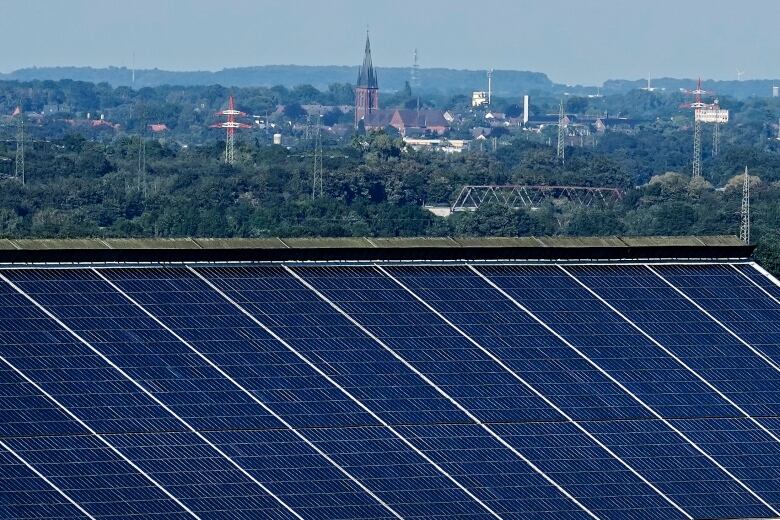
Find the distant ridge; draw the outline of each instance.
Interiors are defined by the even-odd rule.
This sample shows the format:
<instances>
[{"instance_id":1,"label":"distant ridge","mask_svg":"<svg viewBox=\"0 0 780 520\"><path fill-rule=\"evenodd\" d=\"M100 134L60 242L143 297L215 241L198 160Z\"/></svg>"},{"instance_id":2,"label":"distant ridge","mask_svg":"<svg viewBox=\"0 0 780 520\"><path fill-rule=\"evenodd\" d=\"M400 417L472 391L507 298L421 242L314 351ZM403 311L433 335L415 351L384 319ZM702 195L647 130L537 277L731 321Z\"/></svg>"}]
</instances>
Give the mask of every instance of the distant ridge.
<instances>
[{"instance_id":1,"label":"distant ridge","mask_svg":"<svg viewBox=\"0 0 780 520\"><path fill-rule=\"evenodd\" d=\"M357 80L358 66L322 66L266 65L260 66L224 69L220 71L168 71L157 69L136 70L135 88L169 85L189 86L217 84L240 87L283 85L288 88L307 83L323 90L333 83L353 83ZM0 79L25 81L69 79L96 83L105 82L113 86L131 86L132 71L124 67L95 68L89 67L36 67L22 69L6 74L0 74ZM487 88L486 71L458 70L439 68L419 69L418 76L422 91L449 93L462 93L472 90ZM557 88L545 74L525 71L498 71L494 73L495 93L500 96L513 96L532 91L550 91ZM402 89L410 76L409 68L385 68L377 67L380 88L385 91L396 91Z\"/></svg>"},{"instance_id":2,"label":"distant ridge","mask_svg":"<svg viewBox=\"0 0 780 520\"><path fill-rule=\"evenodd\" d=\"M334 83L355 83L359 66L265 65L225 69L218 71L170 71L158 69L136 69L135 88L154 87L163 85L194 86L215 85L242 87L282 85L289 88L308 83L322 91ZM34 81L67 79L97 83L105 82L113 86L132 86L132 71L125 67L31 67L0 75L0 80ZM493 78L494 94L501 97L515 97L525 93L564 94L583 95L596 93L597 86L575 86L553 83L545 73L527 71L495 70ZM421 68L418 72L421 93L466 94L473 90L483 90L487 88L486 70L472 70L437 68ZM780 86L780 80L757 79L737 81L704 80L704 88L716 91L719 95L739 98L772 96L772 86ZM376 67L380 88L387 92L401 90L410 78L410 69L401 67ZM601 88L603 94L623 93L646 86L647 80L612 79L605 82ZM659 78L652 80L652 87L672 91L695 86L696 78Z\"/></svg>"}]
</instances>

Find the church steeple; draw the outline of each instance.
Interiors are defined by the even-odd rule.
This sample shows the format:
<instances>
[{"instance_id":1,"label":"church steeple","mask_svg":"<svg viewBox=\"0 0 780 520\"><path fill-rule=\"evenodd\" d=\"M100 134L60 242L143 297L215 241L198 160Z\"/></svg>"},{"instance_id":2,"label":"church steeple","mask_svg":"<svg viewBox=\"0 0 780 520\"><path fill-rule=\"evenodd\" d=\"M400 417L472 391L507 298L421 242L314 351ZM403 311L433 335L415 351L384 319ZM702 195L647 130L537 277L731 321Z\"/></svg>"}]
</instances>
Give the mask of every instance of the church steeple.
<instances>
[{"instance_id":1,"label":"church steeple","mask_svg":"<svg viewBox=\"0 0 780 520\"><path fill-rule=\"evenodd\" d=\"M367 31L366 38L364 60L358 76L357 87L376 89L378 89L378 84L375 72L373 67L371 54L370 39Z\"/></svg>"},{"instance_id":2,"label":"church steeple","mask_svg":"<svg viewBox=\"0 0 780 520\"><path fill-rule=\"evenodd\" d=\"M372 61L369 35L367 32L364 59L359 73L355 91L355 128L359 126L360 121L369 118L374 113L379 110L379 89L376 75Z\"/></svg>"}]
</instances>

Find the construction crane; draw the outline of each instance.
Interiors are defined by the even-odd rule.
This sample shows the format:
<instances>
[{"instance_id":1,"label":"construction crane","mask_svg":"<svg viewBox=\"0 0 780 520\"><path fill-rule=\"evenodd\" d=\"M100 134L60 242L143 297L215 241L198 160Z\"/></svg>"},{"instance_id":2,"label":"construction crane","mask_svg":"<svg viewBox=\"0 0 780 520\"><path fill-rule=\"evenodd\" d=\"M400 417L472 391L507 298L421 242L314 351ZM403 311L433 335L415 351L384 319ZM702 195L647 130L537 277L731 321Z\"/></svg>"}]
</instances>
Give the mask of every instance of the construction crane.
<instances>
[{"instance_id":1,"label":"construction crane","mask_svg":"<svg viewBox=\"0 0 780 520\"><path fill-rule=\"evenodd\" d=\"M235 158L234 150L235 132L238 129L244 129L251 128L251 126L242 122L237 121L237 117L245 117L246 113L236 110L233 95L229 96L228 109L217 112L216 115L226 117L226 121L211 125L211 128L221 128L226 129L225 163L230 165L234 164Z\"/></svg>"}]
</instances>

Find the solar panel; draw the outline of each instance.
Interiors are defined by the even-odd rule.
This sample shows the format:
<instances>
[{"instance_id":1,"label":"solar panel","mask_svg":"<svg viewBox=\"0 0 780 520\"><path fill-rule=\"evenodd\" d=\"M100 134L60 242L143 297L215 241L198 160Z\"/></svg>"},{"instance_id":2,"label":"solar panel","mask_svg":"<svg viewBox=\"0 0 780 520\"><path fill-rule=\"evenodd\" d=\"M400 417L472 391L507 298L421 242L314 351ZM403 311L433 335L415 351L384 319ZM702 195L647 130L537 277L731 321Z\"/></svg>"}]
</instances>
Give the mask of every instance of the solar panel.
<instances>
[{"instance_id":1,"label":"solar panel","mask_svg":"<svg viewBox=\"0 0 780 520\"><path fill-rule=\"evenodd\" d=\"M272 518L339 519L438 518L573 519L766 518L780 516L780 296L774 280L746 263L545 265L449 262L412 265L388 262L373 264L292 264L31 268L0 270L0 518Z\"/></svg>"}]
</instances>

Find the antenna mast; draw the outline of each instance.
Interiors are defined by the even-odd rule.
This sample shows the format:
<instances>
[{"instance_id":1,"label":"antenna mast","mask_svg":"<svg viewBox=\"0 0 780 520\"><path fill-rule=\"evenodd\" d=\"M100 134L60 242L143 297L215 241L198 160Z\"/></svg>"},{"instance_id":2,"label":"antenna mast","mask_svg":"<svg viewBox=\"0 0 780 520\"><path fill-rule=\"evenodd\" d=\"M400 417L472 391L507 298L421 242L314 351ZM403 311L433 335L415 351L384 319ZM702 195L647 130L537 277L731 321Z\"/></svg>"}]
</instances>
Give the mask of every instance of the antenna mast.
<instances>
[{"instance_id":1,"label":"antenna mast","mask_svg":"<svg viewBox=\"0 0 780 520\"><path fill-rule=\"evenodd\" d=\"M565 164L565 120L564 103L563 98L560 103L560 107L558 125L557 159L560 160L561 164Z\"/></svg>"},{"instance_id":2,"label":"antenna mast","mask_svg":"<svg viewBox=\"0 0 780 520\"><path fill-rule=\"evenodd\" d=\"M415 47L413 55L413 66L411 72L411 77L410 79L411 87L416 90L419 86L420 83L419 72L418 49Z\"/></svg>"},{"instance_id":3,"label":"antenna mast","mask_svg":"<svg viewBox=\"0 0 780 520\"><path fill-rule=\"evenodd\" d=\"M744 175L743 194L741 210L741 220L740 233L739 237L744 243L749 244L750 242L750 184L748 170L746 165Z\"/></svg>"}]
</instances>

